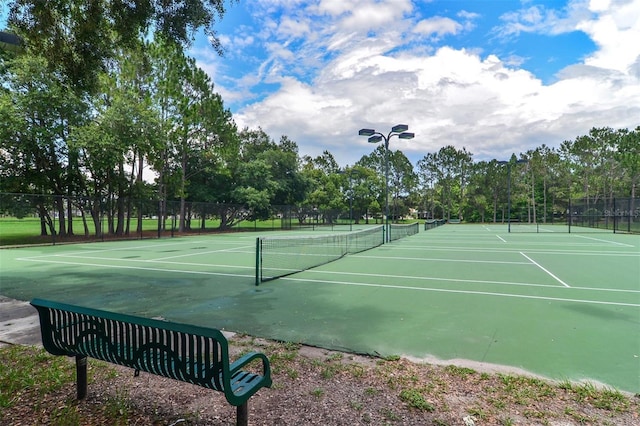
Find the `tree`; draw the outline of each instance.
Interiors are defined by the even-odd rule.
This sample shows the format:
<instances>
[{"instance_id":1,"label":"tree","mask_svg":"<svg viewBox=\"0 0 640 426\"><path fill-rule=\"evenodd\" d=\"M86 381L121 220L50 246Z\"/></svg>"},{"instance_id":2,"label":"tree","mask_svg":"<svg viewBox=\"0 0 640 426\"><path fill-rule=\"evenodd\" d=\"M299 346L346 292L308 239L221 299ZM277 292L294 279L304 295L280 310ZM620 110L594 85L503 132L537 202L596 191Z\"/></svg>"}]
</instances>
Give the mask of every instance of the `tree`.
<instances>
[{"instance_id":1,"label":"tree","mask_svg":"<svg viewBox=\"0 0 640 426\"><path fill-rule=\"evenodd\" d=\"M414 190L417 184L418 179L409 160L401 151L397 150L390 153L389 158L390 165L389 182L389 190L392 196L393 209L391 215L396 221L399 217L408 215L409 206L404 202Z\"/></svg>"},{"instance_id":2,"label":"tree","mask_svg":"<svg viewBox=\"0 0 640 426\"><path fill-rule=\"evenodd\" d=\"M435 210L436 206L435 195L435 187L437 183L437 171L435 153L429 153L417 162L418 174L417 172L419 186L422 192L423 208L425 213L425 217L433 219L435 218Z\"/></svg>"},{"instance_id":3,"label":"tree","mask_svg":"<svg viewBox=\"0 0 640 426\"><path fill-rule=\"evenodd\" d=\"M9 26L15 29L24 40L28 50L42 54L47 60L48 70L60 70L67 84L76 90L93 92L97 89L100 72L105 70L108 62L115 57L120 48L134 46L149 35L151 28L156 34L183 46L187 46L196 30L203 27L214 48L221 54L223 49L213 27L217 19L221 19L225 12L225 0L135 0L131 1L117 0L86 1L82 0L14 0L9 2Z\"/></svg>"},{"instance_id":4,"label":"tree","mask_svg":"<svg viewBox=\"0 0 640 426\"><path fill-rule=\"evenodd\" d=\"M134 207L131 203L133 197L143 199L147 188L143 181L142 172L159 139L157 115L151 107L151 99L147 85L148 63L144 50L123 49L117 59L110 64L109 72L102 75L100 82L101 96L91 96L93 117L89 123L75 128L72 134L74 141L72 153L78 160L79 172L76 181L79 192L85 197L80 209L83 214L88 209L93 217L96 235L102 233L100 213L104 208L107 213L107 233L119 235L128 234L130 230L130 222ZM142 232L142 209L138 208L138 232Z\"/></svg>"},{"instance_id":5,"label":"tree","mask_svg":"<svg viewBox=\"0 0 640 426\"><path fill-rule=\"evenodd\" d=\"M21 55L14 60L9 68L5 70L5 89L1 93L0 114L8 125L3 127L1 145L3 152L3 173L11 175L13 184L25 192L34 192L40 194L52 194L54 207L58 218L58 230L56 231L44 198L39 197L37 202L42 224L41 233L46 236L47 231L64 235L71 231L70 198L66 198L67 203L65 207L63 196L74 195L74 163L69 161L69 135L73 127L79 125L85 116L86 104L72 92L56 74L48 71L45 58L29 55Z\"/></svg>"},{"instance_id":6,"label":"tree","mask_svg":"<svg viewBox=\"0 0 640 426\"><path fill-rule=\"evenodd\" d=\"M443 218L451 219L451 213L456 206L460 219L463 209L464 192L467 184L468 176L468 171L472 163L471 158L472 154L466 151L466 149L458 150L454 147L450 145L442 148L435 154L429 157L424 156L422 165L423 169L434 171L440 188L441 202L443 210Z\"/></svg>"},{"instance_id":7,"label":"tree","mask_svg":"<svg viewBox=\"0 0 640 426\"><path fill-rule=\"evenodd\" d=\"M629 197L635 198L637 193L637 187L640 182L640 125L632 131L620 131L622 136L618 146L616 157L621 164L629 179L630 183Z\"/></svg>"}]
</instances>

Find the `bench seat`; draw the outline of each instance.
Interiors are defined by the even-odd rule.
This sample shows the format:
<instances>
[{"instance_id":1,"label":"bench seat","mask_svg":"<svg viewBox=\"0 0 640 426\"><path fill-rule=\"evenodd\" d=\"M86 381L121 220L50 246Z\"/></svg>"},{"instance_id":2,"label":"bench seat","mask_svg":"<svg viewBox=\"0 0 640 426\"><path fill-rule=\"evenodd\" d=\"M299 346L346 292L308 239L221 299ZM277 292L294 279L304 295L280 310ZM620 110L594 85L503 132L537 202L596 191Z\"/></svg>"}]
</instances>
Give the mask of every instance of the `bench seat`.
<instances>
[{"instance_id":1,"label":"bench seat","mask_svg":"<svg viewBox=\"0 0 640 426\"><path fill-rule=\"evenodd\" d=\"M135 369L136 374L141 371L197 385L224 393L226 400L238 408L237 424L246 426L248 414L248 399L263 387L271 387L272 383L269 360L263 353L249 352L231 364L227 340L219 330L210 328L164 321L99 310L39 299L34 299L31 303L39 313L43 346L50 354L76 356L78 400L87 396L86 357L93 358ZM243 370L248 364L257 364L249 371Z\"/></svg>"}]
</instances>

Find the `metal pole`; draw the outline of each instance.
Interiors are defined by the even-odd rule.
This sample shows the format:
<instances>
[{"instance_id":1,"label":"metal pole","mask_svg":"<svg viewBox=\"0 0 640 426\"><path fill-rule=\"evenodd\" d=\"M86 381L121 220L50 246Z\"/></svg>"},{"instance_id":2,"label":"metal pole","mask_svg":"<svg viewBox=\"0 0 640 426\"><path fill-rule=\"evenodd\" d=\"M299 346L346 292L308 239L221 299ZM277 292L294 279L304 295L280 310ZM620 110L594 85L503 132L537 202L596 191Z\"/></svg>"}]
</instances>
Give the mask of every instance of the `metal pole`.
<instances>
[{"instance_id":1,"label":"metal pole","mask_svg":"<svg viewBox=\"0 0 640 426\"><path fill-rule=\"evenodd\" d=\"M509 163L507 167L508 167L508 219L508 233L512 232L511 231L510 225L511 217L510 213L511 207L511 163Z\"/></svg>"},{"instance_id":2,"label":"metal pole","mask_svg":"<svg viewBox=\"0 0 640 426\"><path fill-rule=\"evenodd\" d=\"M350 214L349 219L350 227L350 231L352 231L353 217L353 194L351 178L350 179Z\"/></svg>"},{"instance_id":3,"label":"metal pole","mask_svg":"<svg viewBox=\"0 0 640 426\"><path fill-rule=\"evenodd\" d=\"M389 140L391 136L391 132L385 139L384 137L385 145L385 217L385 228L386 232L385 241L387 243L390 241L389 236L389 230L390 232L389 223Z\"/></svg>"}]
</instances>

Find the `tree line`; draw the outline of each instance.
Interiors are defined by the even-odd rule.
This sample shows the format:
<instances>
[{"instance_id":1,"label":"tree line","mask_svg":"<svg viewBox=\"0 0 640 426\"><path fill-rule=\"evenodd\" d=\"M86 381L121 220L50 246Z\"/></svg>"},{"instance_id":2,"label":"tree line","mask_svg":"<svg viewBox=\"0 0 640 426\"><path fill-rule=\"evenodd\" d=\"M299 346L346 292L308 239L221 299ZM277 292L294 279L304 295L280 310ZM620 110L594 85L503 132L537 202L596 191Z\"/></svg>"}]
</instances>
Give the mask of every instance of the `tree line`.
<instances>
[{"instance_id":1,"label":"tree line","mask_svg":"<svg viewBox=\"0 0 640 426\"><path fill-rule=\"evenodd\" d=\"M166 201L179 201L179 231L189 230L190 203L195 201L232 206L221 215L220 228L229 228L244 220L269 218L275 206L293 205L301 211L349 211L356 219L383 215L385 203L385 153L382 144L351 167L341 167L329 151L315 158L300 153L296 142L284 135L276 142L261 129L238 128L209 76L184 54L186 28L207 24L224 13L223 2L209 1L207 19L200 17L197 7L192 18L184 17L180 28L158 26L153 38L141 36L144 27L167 19L161 9L108 19L99 14L117 14L117 9L89 10L83 2L67 0L55 2L69 7L28 8L37 2L25 0L13 2L10 22L26 43L23 53L0 52L0 155L0 192L54 195L58 229L48 220L49 231L60 235L75 234L73 217L78 211L94 220L83 221L84 233L89 223L101 233L99 216L105 200L109 200L108 233L127 234L129 220L136 211L133 200L159 200L161 218L166 215ZM583 198L594 204L617 197L635 198L640 174L640 126L634 129L593 128L585 135L561 143L557 149L543 145L503 161L473 161L473 152L448 146L426 155L413 165L401 150L389 151L389 201L392 219L411 217L458 219L477 222L505 220L507 202L522 221L544 222L564 213L570 198ZM80 11L99 25L104 40L95 40L77 21ZM95 43L100 48L84 57L83 49ZM43 217L48 214L43 205L38 210ZM117 2L98 2L101 8Z\"/></svg>"}]
</instances>

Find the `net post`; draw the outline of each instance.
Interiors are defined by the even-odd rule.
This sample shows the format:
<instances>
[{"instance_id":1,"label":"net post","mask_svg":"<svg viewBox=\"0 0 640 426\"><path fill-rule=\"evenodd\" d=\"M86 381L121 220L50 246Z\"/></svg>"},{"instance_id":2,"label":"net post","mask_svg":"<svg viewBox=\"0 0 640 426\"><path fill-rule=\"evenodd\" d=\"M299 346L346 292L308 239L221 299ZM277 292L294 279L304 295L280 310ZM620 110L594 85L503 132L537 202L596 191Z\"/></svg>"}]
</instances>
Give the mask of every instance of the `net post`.
<instances>
[{"instance_id":1,"label":"net post","mask_svg":"<svg viewBox=\"0 0 640 426\"><path fill-rule=\"evenodd\" d=\"M568 233L571 233L572 217L573 219L572 209L571 198L569 195L568 206L569 206L568 211L568 219L567 217L568 223Z\"/></svg>"},{"instance_id":2,"label":"net post","mask_svg":"<svg viewBox=\"0 0 640 426\"><path fill-rule=\"evenodd\" d=\"M259 287L260 281L260 237L256 237L256 262L255 281L255 285Z\"/></svg>"}]
</instances>

